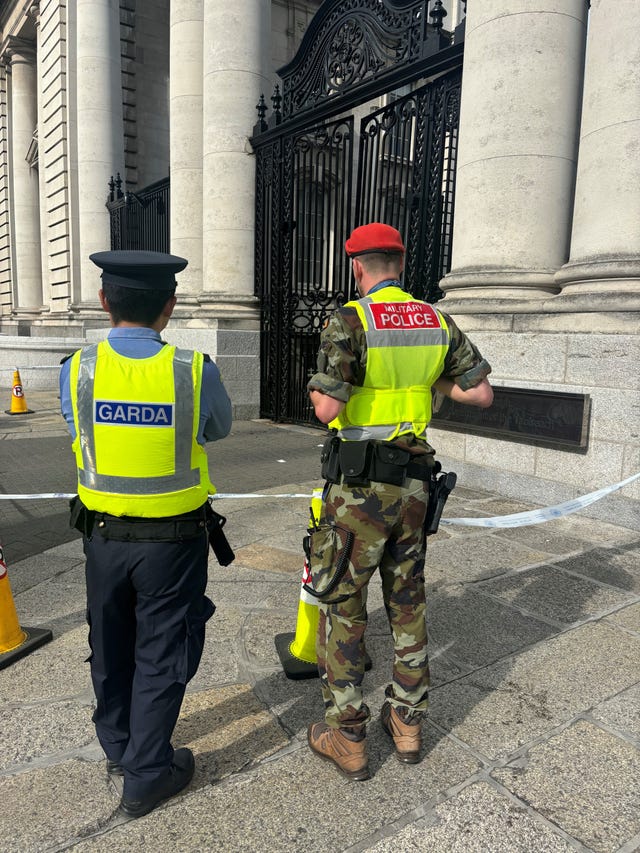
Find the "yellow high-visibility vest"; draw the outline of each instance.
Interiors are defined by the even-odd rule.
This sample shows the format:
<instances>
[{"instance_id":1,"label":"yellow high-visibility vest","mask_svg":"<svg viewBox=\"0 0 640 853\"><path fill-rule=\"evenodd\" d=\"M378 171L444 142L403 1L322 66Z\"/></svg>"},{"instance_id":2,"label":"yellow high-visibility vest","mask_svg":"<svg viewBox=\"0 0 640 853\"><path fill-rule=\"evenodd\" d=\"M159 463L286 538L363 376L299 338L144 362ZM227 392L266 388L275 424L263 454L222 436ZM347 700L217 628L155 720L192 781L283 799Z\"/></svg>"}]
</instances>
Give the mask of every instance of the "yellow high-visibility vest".
<instances>
[{"instance_id":1,"label":"yellow high-visibility vest","mask_svg":"<svg viewBox=\"0 0 640 853\"><path fill-rule=\"evenodd\" d=\"M354 387L350 398L343 410L328 426L339 430L339 435L346 440L357 440L366 436L387 440L411 432L421 436L431 418L431 387L442 371L450 340L448 327L442 315L429 304L418 300L398 287L391 285L347 305L357 311L366 335L367 359L363 385Z\"/></svg>"},{"instance_id":2,"label":"yellow high-visibility vest","mask_svg":"<svg viewBox=\"0 0 640 853\"><path fill-rule=\"evenodd\" d=\"M189 512L201 506L215 490L209 479L207 459L204 449L197 441L203 362L203 354L166 345L152 357L137 359L119 355L106 340L75 353L71 360L70 387L76 435L73 445L78 471L78 495L87 508L115 515L158 518Z\"/></svg>"}]
</instances>

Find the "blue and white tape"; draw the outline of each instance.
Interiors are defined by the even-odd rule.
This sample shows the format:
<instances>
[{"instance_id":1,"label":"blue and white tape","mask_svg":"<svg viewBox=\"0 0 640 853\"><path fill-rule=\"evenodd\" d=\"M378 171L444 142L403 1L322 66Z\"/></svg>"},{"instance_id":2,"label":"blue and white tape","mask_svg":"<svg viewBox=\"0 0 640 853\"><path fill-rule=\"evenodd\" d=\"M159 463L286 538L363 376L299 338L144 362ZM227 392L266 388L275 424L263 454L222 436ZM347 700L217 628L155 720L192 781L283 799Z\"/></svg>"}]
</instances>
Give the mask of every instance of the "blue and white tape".
<instances>
[{"instance_id":1,"label":"blue and white tape","mask_svg":"<svg viewBox=\"0 0 640 853\"><path fill-rule=\"evenodd\" d=\"M547 522L575 513L640 478L639 472L615 484L607 486L585 495L549 507L501 516L481 518L442 518L439 524L446 525L471 526L494 528L513 528ZM217 493L211 496L213 500L283 498L303 498L309 500L311 496L305 493ZM29 495L9 494L0 494L0 500L22 501L26 500L71 499L76 493L42 493Z\"/></svg>"}]
</instances>

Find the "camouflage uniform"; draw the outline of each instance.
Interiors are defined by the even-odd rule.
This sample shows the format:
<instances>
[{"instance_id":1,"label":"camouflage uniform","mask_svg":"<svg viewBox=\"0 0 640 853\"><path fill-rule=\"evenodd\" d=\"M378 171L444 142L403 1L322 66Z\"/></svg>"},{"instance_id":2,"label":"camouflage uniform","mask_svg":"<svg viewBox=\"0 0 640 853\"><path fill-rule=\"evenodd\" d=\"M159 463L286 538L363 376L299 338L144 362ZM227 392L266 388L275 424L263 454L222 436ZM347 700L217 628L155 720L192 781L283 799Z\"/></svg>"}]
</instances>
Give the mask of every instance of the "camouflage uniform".
<instances>
[{"instance_id":1,"label":"camouflage uniform","mask_svg":"<svg viewBox=\"0 0 640 853\"><path fill-rule=\"evenodd\" d=\"M326 483L320 522L333 522L354 534L354 544L346 575L330 597L333 603L320 601L317 643L317 657L324 701L326 723L335 728L353 728L367 723L371 715L363 699L362 684L364 671L363 638L367 620L366 605L366 587L376 569L380 571L384 601L394 641L393 680L385 691L390 703L407 719L420 715L426 710L429 679L425 609L424 565L426 545L423 530L429 487L421 480L408 479L402 487L374 482L365 487ZM353 387L363 383L367 359L365 331L354 308L344 307L337 310L323 332L317 363L318 371L308 383L308 390L318 390L344 402L348 401ZM454 381L464 390L474 386L492 369L471 342L448 315L444 315L451 337L442 375ZM392 443L410 450L415 461L430 462L435 452L422 436L409 433L393 438Z\"/></svg>"}]
</instances>

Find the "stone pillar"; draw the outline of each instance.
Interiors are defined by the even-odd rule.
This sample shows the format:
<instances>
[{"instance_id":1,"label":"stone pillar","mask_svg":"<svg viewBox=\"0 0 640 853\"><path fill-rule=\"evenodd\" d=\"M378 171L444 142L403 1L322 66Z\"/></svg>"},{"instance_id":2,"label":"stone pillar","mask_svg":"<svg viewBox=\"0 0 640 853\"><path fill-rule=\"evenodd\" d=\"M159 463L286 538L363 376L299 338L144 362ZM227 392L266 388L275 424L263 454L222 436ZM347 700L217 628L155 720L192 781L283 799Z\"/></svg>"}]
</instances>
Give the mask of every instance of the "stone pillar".
<instances>
[{"instance_id":1,"label":"stone pillar","mask_svg":"<svg viewBox=\"0 0 640 853\"><path fill-rule=\"evenodd\" d=\"M230 310L233 315L253 314L255 303L253 294L255 165L248 139L256 119L255 106L261 92L270 91L269 59L270 39L270 0L237 0L232 5L218 0L204 0L204 16L203 243L203 269L204 293L201 301L219 313Z\"/></svg>"},{"instance_id":2,"label":"stone pillar","mask_svg":"<svg viewBox=\"0 0 640 853\"><path fill-rule=\"evenodd\" d=\"M180 304L195 302L195 296L202 291L203 237L203 29L203 0L172 0L170 7L170 114L171 252L189 260L187 268L180 276Z\"/></svg>"},{"instance_id":3,"label":"stone pillar","mask_svg":"<svg viewBox=\"0 0 640 853\"><path fill-rule=\"evenodd\" d=\"M44 309L51 310L51 293L47 245L48 218L46 188L46 159L45 155L46 141L44 134L44 113L43 90L45 85L43 69L42 38L40 15L40 1L36 0L30 8L28 14L33 19L36 30L37 56L36 72L37 78L37 108L39 207L41 259L42 299Z\"/></svg>"},{"instance_id":4,"label":"stone pillar","mask_svg":"<svg viewBox=\"0 0 640 853\"><path fill-rule=\"evenodd\" d=\"M99 280L96 267L88 260L92 252L108 250L110 246L109 218L105 203L109 178L119 172L124 175L124 145L121 79L120 14L118 0L77 0L76 10L77 126L77 168L78 226L76 262L81 286L75 286L75 299L85 303L96 303Z\"/></svg>"},{"instance_id":5,"label":"stone pillar","mask_svg":"<svg viewBox=\"0 0 640 853\"><path fill-rule=\"evenodd\" d=\"M573 199L586 24L587 4L582 0L476 0L468 6L462 91L452 269L440 285L447 293L447 310L455 310L451 303L459 302L475 310L501 310L512 310L516 302L558 292L554 274L568 259L571 212Z\"/></svg>"},{"instance_id":6,"label":"stone pillar","mask_svg":"<svg viewBox=\"0 0 640 853\"><path fill-rule=\"evenodd\" d=\"M592 0L587 44L583 107L570 260L556 276L556 281L564 287L559 302L570 304L573 310L640 310L640 40L640 3L636 0L619 0L613 9L605 0Z\"/></svg>"},{"instance_id":7,"label":"stone pillar","mask_svg":"<svg viewBox=\"0 0 640 853\"><path fill-rule=\"evenodd\" d=\"M11 66L11 133L10 137L12 188L11 194L13 267L15 287L15 298L14 307L18 314L40 312L42 308L42 285L38 169L30 166L26 159L37 125L37 85L35 45L17 38L10 38L8 44Z\"/></svg>"}]
</instances>

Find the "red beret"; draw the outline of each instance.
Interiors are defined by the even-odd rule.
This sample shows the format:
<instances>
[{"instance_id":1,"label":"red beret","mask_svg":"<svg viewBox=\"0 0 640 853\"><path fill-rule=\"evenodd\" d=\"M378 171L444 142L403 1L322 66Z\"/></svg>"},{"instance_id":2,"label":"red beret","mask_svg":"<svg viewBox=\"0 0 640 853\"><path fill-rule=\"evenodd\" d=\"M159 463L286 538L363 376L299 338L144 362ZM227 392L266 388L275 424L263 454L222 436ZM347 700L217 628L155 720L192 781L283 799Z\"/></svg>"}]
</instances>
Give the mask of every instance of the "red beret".
<instances>
[{"instance_id":1,"label":"red beret","mask_svg":"<svg viewBox=\"0 0 640 853\"><path fill-rule=\"evenodd\" d=\"M375 222L355 228L345 243L346 254L353 258L358 255L372 253L391 253L404 254L405 248L399 231L391 226L381 223Z\"/></svg>"}]
</instances>

